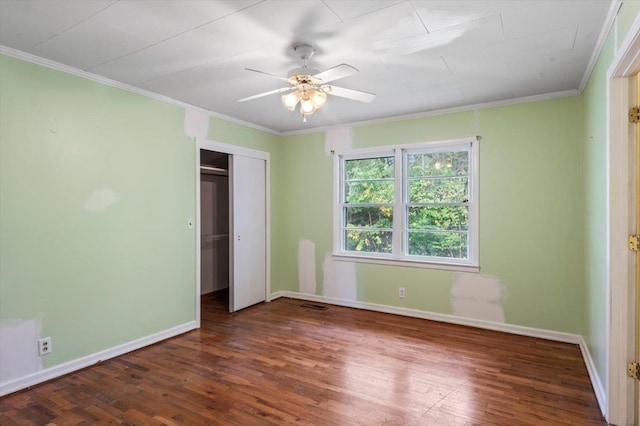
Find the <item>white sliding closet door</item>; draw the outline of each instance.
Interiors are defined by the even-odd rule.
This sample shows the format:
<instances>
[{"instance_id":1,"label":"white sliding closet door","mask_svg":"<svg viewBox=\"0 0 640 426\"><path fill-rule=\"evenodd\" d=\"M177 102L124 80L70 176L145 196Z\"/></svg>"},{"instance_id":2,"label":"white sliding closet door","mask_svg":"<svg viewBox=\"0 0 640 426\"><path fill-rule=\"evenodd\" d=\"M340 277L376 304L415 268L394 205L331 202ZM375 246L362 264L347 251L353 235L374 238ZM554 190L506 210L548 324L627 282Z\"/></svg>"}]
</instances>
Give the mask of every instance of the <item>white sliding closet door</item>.
<instances>
[{"instance_id":1,"label":"white sliding closet door","mask_svg":"<svg viewBox=\"0 0 640 426\"><path fill-rule=\"evenodd\" d=\"M230 292L230 312L234 312L252 305L265 301L266 297L266 170L266 160L236 155L231 155L230 159L232 228L233 234L230 242L231 254L233 256L232 265Z\"/></svg>"}]
</instances>

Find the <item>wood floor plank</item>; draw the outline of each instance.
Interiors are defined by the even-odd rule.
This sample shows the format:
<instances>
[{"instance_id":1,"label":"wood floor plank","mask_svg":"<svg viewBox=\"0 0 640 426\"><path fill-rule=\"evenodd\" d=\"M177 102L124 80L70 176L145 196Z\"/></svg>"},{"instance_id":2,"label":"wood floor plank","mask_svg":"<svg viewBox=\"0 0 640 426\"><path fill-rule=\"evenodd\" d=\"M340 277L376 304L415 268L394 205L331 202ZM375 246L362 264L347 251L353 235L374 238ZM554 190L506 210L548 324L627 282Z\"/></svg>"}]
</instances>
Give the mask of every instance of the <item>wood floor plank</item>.
<instances>
[{"instance_id":1,"label":"wood floor plank","mask_svg":"<svg viewBox=\"0 0 640 426\"><path fill-rule=\"evenodd\" d=\"M131 425L286 425L560 425L565 424L604 425L578 346L443 323L333 306L324 311L303 308L300 301L283 298L229 315L224 300L205 296L202 300L202 328L0 399L0 425L126 424Z\"/></svg>"}]
</instances>

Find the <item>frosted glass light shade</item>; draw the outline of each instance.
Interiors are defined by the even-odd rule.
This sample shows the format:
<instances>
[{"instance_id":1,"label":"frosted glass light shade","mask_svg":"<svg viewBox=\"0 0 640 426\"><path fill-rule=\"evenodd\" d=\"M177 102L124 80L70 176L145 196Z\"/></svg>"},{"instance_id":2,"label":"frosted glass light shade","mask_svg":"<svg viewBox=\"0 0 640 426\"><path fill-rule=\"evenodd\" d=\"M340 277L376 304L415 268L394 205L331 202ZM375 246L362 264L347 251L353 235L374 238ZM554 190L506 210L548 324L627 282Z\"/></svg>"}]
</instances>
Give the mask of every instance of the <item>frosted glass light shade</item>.
<instances>
[{"instance_id":1,"label":"frosted glass light shade","mask_svg":"<svg viewBox=\"0 0 640 426\"><path fill-rule=\"evenodd\" d=\"M316 110L316 108L311 100L302 99L300 102L301 104L300 108L300 112L304 115L308 115L313 114Z\"/></svg>"},{"instance_id":2,"label":"frosted glass light shade","mask_svg":"<svg viewBox=\"0 0 640 426\"><path fill-rule=\"evenodd\" d=\"M294 111L297 104L300 98L299 93L296 91L282 96L282 101L285 107L290 111Z\"/></svg>"},{"instance_id":3,"label":"frosted glass light shade","mask_svg":"<svg viewBox=\"0 0 640 426\"><path fill-rule=\"evenodd\" d=\"M311 96L311 101L317 109L323 107L326 102L327 98L327 94L321 91L314 91Z\"/></svg>"}]
</instances>

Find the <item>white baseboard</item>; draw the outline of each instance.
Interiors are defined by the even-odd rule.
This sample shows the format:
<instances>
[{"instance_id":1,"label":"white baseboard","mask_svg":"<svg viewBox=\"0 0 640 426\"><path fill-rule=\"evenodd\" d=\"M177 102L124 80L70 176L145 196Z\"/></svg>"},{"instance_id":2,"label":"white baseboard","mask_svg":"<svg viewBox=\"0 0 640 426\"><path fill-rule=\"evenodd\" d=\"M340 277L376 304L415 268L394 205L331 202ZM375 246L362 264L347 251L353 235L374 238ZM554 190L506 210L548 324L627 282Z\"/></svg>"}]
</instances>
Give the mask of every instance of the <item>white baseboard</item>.
<instances>
[{"instance_id":1,"label":"white baseboard","mask_svg":"<svg viewBox=\"0 0 640 426\"><path fill-rule=\"evenodd\" d=\"M289 297L284 295L286 294L284 293L288 293L290 292L281 291L271 292L269 300L272 301L277 299L281 297Z\"/></svg>"},{"instance_id":2,"label":"white baseboard","mask_svg":"<svg viewBox=\"0 0 640 426\"><path fill-rule=\"evenodd\" d=\"M61 376L87 367L108 359L113 358L189 331L198 328L197 321L193 321L120 345L80 358L24 376L1 383L0 384L0 397Z\"/></svg>"},{"instance_id":3,"label":"white baseboard","mask_svg":"<svg viewBox=\"0 0 640 426\"><path fill-rule=\"evenodd\" d=\"M581 335L579 345L591 382L593 388L601 411L604 417L608 420L607 413L607 400L606 393L598 374L586 342Z\"/></svg>"},{"instance_id":4,"label":"white baseboard","mask_svg":"<svg viewBox=\"0 0 640 426\"><path fill-rule=\"evenodd\" d=\"M414 309L357 301L333 298L317 295L286 291L279 291L271 294L271 301L281 297L286 297L360 309L400 315L455 324L468 326L526 336L539 338L566 343L579 344L582 339L580 335L514 325L474 319L445 314L436 313Z\"/></svg>"}]
</instances>

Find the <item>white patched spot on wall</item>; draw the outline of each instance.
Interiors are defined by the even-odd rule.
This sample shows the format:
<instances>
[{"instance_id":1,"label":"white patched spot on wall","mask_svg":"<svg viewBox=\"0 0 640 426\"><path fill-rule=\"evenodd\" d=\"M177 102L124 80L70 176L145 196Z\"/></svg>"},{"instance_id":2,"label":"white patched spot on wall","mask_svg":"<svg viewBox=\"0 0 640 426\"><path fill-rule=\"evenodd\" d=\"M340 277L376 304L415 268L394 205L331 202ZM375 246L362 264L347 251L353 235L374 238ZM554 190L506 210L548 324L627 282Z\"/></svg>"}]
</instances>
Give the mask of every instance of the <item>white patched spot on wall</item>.
<instances>
[{"instance_id":1,"label":"white patched spot on wall","mask_svg":"<svg viewBox=\"0 0 640 426\"><path fill-rule=\"evenodd\" d=\"M323 296L345 300L357 300L357 285L356 264L353 262L335 261L330 253L326 256L322 266L323 274Z\"/></svg>"},{"instance_id":2,"label":"white patched spot on wall","mask_svg":"<svg viewBox=\"0 0 640 426\"><path fill-rule=\"evenodd\" d=\"M468 273L459 273L451 288L451 302L454 315L464 317L494 322L505 323L505 318L503 305L506 295L505 287L497 277L491 275Z\"/></svg>"},{"instance_id":3,"label":"white patched spot on wall","mask_svg":"<svg viewBox=\"0 0 640 426\"><path fill-rule=\"evenodd\" d=\"M101 213L117 202L120 198L120 194L117 193L105 187L99 187L90 194L85 199L83 207L88 211L95 214Z\"/></svg>"},{"instance_id":4,"label":"white patched spot on wall","mask_svg":"<svg viewBox=\"0 0 640 426\"><path fill-rule=\"evenodd\" d=\"M204 112L195 110L189 109L185 110L184 127L184 134L189 137L194 139L199 138L206 138L208 135L210 119L210 115Z\"/></svg>"},{"instance_id":5,"label":"white patched spot on wall","mask_svg":"<svg viewBox=\"0 0 640 426\"><path fill-rule=\"evenodd\" d=\"M41 359L38 355L37 341L41 336L41 321L37 319L30 320L8 319L0 321L0 383L4 383L8 381L35 373L43 368Z\"/></svg>"},{"instance_id":6,"label":"white patched spot on wall","mask_svg":"<svg viewBox=\"0 0 640 426\"><path fill-rule=\"evenodd\" d=\"M315 245L311 240L301 239L298 246L298 291L302 293L312 294L316 294L316 273L315 250Z\"/></svg>"},{"instance_id":7,"label":"white patched spot on wall","mask_svg":"<svg viewBox=\"0 0 640 426\"><path fill-rule=\"evenodd\" d=\"M352 145L352 130L349 126L344 128L331 129L326 131L325 142L325 155L331 155L334 151L338 151L351 149Z\"/></svg>"},{"instance_id":8,"label":"white patched spot on wall","mask_svg":"<svg viewBox=\"0 0 640 426\"><path fill-rule=\"evenodd\" d=\"M480 135L481 131L480 118L480 114L481 114L480 110L477 109L473 111L473 115L472 119L471 128L475 135Z\"/></svg>"}]
</instances>

